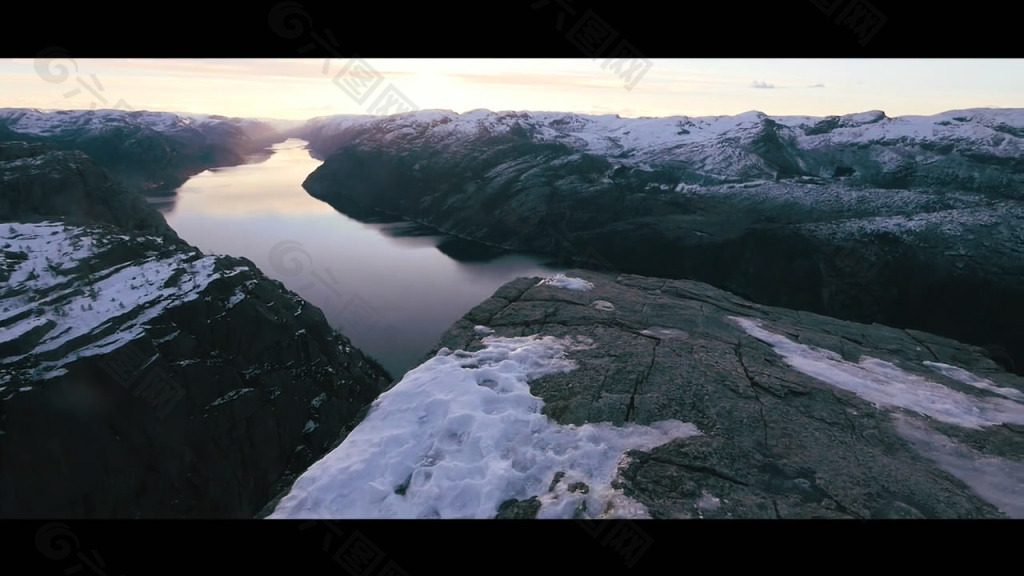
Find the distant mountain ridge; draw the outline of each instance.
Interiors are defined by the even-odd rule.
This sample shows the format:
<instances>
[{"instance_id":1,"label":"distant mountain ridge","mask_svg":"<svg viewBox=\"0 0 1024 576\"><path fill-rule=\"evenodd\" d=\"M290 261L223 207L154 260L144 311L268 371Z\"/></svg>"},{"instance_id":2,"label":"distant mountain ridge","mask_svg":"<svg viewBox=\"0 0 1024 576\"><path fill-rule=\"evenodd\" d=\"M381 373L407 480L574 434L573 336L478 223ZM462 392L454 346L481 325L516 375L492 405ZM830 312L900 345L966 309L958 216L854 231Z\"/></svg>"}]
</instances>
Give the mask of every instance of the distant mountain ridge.
<instances>
[{"instance_id":1,"label":"distant mountain ridge","mask_svg":"<svg viewBox=\"0 0 1024 576\"><path fill-rule=\"evenodd\" d=\"M126 185L150 193L171 193L189 177L211 167L240 164L253 155L286 138L274 126L264 121L209 115L184 116L165 112L101 110L55 111L49 112L25 108L0 109L0 141L21 141L46 142L65 150L78 150L87 154L100 165L108 169Z\"/></svg>"},{"instance_id":2,"label":"distant mountain ridge","mask_svg":"<svg viewBox=\"0 0 1024 576\"><path fill-rule=\"evenodd\" d=\"M769 116L756 110L732 116L640 118L549 112L491 112L483 109L461 114L430 109L387 117L339 116L313 118L299 131L317 153L326 156L340 147L360 143L381 147L415 144L453 152L486 138L505 137L542 144L561 144L569 150L606 159L611 171L623 168L655 172L650 182L663 190L693 184L710 185L762 179L797 177L831 178L849 175L851 183L888 188L912 185L947 185L996 194L1017 194L1024 179L1024 109L979 109L954 110L930 116L889 117L879 110L836 116Z\"/></svg>"},{"instance_id":3,"label":"distant mountain ridge","mask_svg":"<svg viewBox=\"0 0 1024 576\"><path fill-rule=\"evenodd\" d=\"M607 158L612 169L626 168L655 173L649 183L661 189L791 177L849 178L849 182L886 188L933 184L999 194L1017 194L1024 169L1024 109L975 109L953 110L930 116L889 117L879 110L836 116L770 116L756 110L732 116L634 118L554 112L496 112L476 110L461 114L440 110L428 110L388 116L342 115L313 118L305 122L224 117L219 115L113 110L44 111L30 108L0 108L0 140L42 139L66 148L80 149L128 176L143 169L130 170L129 159L145 161L148 169L174 166L224 165L243 162L244 158L292 135L309 140L314 153L324 157L341 146L363 141L376 145L417 143L454 152L467 143L500 136L547 144L561 144L578 153ZM181 184L175 179L152 182L150 186L166 188ZM146 143L159 134L163 147Z\"/></svg>"}]
</instances>

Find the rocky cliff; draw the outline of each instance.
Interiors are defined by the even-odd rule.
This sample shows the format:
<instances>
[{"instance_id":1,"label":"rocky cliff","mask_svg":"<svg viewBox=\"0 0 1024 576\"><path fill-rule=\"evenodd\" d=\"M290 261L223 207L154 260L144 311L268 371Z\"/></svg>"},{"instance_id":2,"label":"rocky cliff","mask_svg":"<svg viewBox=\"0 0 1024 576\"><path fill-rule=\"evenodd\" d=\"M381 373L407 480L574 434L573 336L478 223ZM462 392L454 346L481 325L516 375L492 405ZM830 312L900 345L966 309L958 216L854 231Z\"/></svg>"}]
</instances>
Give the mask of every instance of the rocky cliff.
<instances>
[{"instance_id":1,"label":"rocky cliff","mask_svg":"<svg viewBox=\"0 0 1024 576\"><path fill-rule=\"evenodd\" d=\"M49 217L59 217L68 222L77 224L106 223L126 231L156 235L172 240L180 240L160 214L150 208L143 197L122 187L109 174L84 153L77 151L64 151L52 144L35 142L16 141L12 142L0 142L0 183L3 193L0 197L0 219L7 221L33 221Z\"/></svg>"},{"instance_id":2,"label":"rocky cliff","mask_svg":"<svg viewBox=\"0 0 1024 576\"><path fill-rule=\"evenodd\" d=\"M307 124L305 136L326 160L303 184L311 194L356 217L370 209L410 217L446 232L506 247L546 253L581 266L653 276L701 280L761 303L811 311L850 320L926 330L990 348L992 356L1010 370L1024 371L1024 290L1024 207L1021 203L1024 117L1020 110L977 109L920 117L890 118L878 111L839 117L771 117L755 112L729 117L624 118L551 113L419 112L379 119L348 117L316 119Z\"/></svg>"},{"instance_id":3,"label":"rocky cliff","mask_svg":"<svg viewBox=\"0 0 1024 576\"><path fill-rule=\"evenodd\" d=\"M703 283L578 270L562 277L515 279L465 315L443 337L436 352L375 401L367 417L340 446L300 477L275 513L276 517L523 518L1024 518L1024 380L999 368L978 348L924 332L842 321L816 314L758 305Z\"/></svg>"},{"instance_id":4,"label":"rocky cliff","mask_svg":"<svg viewBox=\"0 0 1024 576\"><path fill-rule=\"evenodd\" d=\"M343 437L360 412L391 381L386 372L328 325L320 311L263 274L249 260L204 254L180 240L142 199L127 192L82 153L62 151L40 144L0 143L0 517L111 518L252 518L299 474Z\"/></svg>"}]
</instances>

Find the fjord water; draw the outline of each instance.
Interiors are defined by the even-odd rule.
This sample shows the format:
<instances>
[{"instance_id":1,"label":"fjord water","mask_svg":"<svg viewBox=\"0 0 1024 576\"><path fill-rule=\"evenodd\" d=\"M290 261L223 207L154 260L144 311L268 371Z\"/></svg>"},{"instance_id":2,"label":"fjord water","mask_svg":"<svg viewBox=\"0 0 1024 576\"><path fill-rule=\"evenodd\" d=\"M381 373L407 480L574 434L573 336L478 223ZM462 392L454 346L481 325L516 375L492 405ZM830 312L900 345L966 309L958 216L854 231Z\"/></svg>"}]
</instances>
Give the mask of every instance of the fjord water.
<instances>
[{"instance_id":1,"label":"fjord water","mask_svg":"<svg viewBox=\"0 0 1024 576\"><path fill-rule=\"evenodd\" d=\"M486 260L458 262L436 248L445 236L428 234L405 222L366 224L348 217L307 193L300 184L322 163L309 155L303 140L291 139L272 147L272 154L260 156L248 164L206 171L190 179L170 198L154 204L181 238L208 253L246 257L267 274L321 309L330 324L350 338L355 346L378 360L397 379L423 359L450 325L505 283L520 276L547 276L560 270L531 255L507 254Z\"/></svg>"}]
</instances>

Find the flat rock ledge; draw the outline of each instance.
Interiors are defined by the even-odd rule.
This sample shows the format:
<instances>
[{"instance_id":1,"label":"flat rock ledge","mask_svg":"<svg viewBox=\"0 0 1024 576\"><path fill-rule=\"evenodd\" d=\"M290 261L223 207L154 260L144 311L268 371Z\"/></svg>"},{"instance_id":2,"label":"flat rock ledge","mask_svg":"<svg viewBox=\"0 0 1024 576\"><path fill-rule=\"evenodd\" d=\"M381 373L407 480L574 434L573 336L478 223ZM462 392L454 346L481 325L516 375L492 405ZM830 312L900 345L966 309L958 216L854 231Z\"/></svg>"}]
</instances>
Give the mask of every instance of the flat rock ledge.
<instances>
[{"instance_id":1,"label":"flat rock ledge","mask_svg":"<svg viewBox=\"0 0 1024 576\"><path fill-rule=\"evenodd\" d=\"M703 283L576 270L566 275L584 282L521 278L510 282L459 320L442 338L437 348L479 350L485 338L542 335L589 338L595 345L566 353L578 366L572 371L544 376L530 383L532 393L544 399L544 414L560 424L599 422L647 424L671 418L695 424L701 433L644 451L629 451L615 483L625 495L644 505L651 518L1022 518L1024 510L1024 379L1000 369L980 348L918 331L841 321L811 313L758 305ZM539 507L528 501L504 503L498 518L532 518Z\"/></svg>"}]
</instances>

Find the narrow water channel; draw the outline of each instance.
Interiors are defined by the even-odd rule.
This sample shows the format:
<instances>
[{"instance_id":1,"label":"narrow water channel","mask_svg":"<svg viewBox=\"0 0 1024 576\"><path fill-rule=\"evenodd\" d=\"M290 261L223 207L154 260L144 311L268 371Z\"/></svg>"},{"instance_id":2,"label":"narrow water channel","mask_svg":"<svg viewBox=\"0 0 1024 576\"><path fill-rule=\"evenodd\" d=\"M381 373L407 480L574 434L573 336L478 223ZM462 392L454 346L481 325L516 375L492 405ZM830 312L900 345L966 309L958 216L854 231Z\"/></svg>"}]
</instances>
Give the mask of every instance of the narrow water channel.
<instances>
[{"instance_id":1,"label":"narrow water channel","mask_svg":"<svg viewBox=\"0 0 1024 576\"><path fill-rule=\"evenodd\" d=\"M156 205L172 228L184 239L208 253L220 253L249 258L265 273L323 310L328 321L352 340L353 344L382 363L398 379L428 353L451 324L509 280L522 276L549 275L561 270L532 255L506 254L491 258L474 254L473 261L457 261L436 248L446 237L405 222L363 223L352 219L309 195L300 184L321 162L309 156L303 140L292 139L274 146L272 154L253 163L206 171L188 180L171 199ZM459 254L478 252L464 247Z\"/></svg>"}]
</instances>

